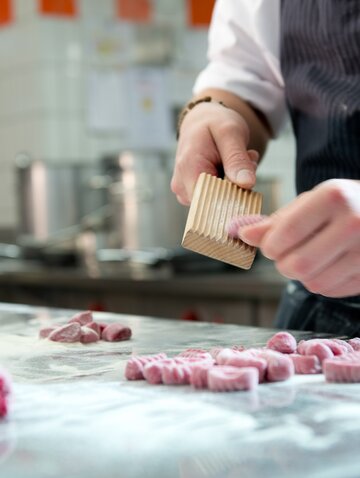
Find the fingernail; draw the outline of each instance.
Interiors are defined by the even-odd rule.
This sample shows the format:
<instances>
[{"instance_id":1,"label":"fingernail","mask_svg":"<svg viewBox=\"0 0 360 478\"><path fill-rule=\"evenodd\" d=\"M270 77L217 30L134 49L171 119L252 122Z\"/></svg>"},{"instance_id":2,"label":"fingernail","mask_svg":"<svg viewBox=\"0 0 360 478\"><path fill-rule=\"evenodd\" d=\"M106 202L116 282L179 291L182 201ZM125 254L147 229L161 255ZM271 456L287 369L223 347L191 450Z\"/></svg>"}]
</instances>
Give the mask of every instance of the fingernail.
<instances>
[{"instance_id":1,"label":"fingernail","mask_svg":"<svg viewBox=\"0 0 360 478\"><path fill-rule=\"evenodd\" d=\"M255 176L253 172L249 170L243 169L238 172L236 178L236 182L240 184L247 185L252 185L255 181Z\"/></svg>"}]
</instances>

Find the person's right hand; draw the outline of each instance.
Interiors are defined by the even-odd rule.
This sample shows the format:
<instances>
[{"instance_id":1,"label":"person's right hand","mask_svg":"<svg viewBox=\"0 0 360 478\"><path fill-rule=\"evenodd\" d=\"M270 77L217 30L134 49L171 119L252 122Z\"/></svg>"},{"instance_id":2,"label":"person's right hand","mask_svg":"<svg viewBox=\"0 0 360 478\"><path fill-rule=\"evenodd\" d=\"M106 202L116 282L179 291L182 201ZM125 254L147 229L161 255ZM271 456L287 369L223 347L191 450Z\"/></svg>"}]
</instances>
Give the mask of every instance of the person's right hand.
<instances>
[{"instance_id":1,"label":"person's right hand","mask_svg":"<svg viewBox=\"0 0 360 478\"><path fill-rule=\"evenodd\" d=\"M231 181L243 188L250 189L255 185L256 179L255 174L259 157L258 153L254 150L247 150L249 139L249 129L243 117L238 113L215 102L200 103L187 113L182 123L171 187L179 202L184 205L190 205L196 181L199 175L204 172L217 176L223 173Z\"/></svg>"}]
</instances>

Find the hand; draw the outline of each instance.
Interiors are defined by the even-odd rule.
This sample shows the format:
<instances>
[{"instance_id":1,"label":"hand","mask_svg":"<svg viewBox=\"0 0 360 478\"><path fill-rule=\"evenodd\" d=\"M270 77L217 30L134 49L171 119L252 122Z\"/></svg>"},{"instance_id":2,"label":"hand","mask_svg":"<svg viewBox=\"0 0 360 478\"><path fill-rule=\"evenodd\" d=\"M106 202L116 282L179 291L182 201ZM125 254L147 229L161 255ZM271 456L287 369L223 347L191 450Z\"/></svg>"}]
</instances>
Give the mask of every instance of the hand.
<instances>
[{"instance_id":1,"label":"hand","mask_svg":"<svg viewBox=\"0 0 360 478\"><path fill-rule=\"evenodd\" d=\"M329 297L345 297L360 294L360 181L344 179L332 179L322 183L310 191L302 194L289 205L281 209L265 220L257 224L243 227L239 230L238 235L244 242L259 247L265 256L275 261L277 268L281 274L291 279L300 280L309 291Z\"/></svg>"},{"instance_id":2,"label":"hand","mask_svg":"<svg viewBox=\"0 0 360 478\"><path fill-rule=\"evenodd\" d=\"M244 188L252 188L256 180L255 174L259 156L257 152L253 150L247 151L247 146L249 139L249 129L243 117L238 113L215 102L199 104L187 113L182 123L173 177L171 183L171 189L176 195L179 202L184 205L190 204L196 181L201 172L205 172L217 176L223 170L226 176L233 182Z\"/></svg>"}]
</instances>

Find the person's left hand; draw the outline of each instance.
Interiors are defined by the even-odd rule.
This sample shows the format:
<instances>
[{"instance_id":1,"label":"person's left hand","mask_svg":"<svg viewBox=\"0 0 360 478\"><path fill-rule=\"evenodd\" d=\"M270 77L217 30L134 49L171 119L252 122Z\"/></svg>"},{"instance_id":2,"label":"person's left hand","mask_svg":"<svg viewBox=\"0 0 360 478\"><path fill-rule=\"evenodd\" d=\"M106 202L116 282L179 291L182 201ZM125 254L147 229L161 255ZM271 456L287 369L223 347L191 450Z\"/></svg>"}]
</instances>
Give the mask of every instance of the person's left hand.
<instances>
[{"instance_id":1,"label":"person's left hand","mask_svg":"<svg viewBox=\"0 0 360 478\"><path fill-rule=\"evenodd\" d=\"M291 279L300 280L309 291L329 297L345 297L360 294L360 181L344 179L332 179L322 183L312 190L300 195L291 203L258 224L241 227L237 235L246 243L260 248L264 256L275 261L278 272Z\"/></svg>"}]
</instances>

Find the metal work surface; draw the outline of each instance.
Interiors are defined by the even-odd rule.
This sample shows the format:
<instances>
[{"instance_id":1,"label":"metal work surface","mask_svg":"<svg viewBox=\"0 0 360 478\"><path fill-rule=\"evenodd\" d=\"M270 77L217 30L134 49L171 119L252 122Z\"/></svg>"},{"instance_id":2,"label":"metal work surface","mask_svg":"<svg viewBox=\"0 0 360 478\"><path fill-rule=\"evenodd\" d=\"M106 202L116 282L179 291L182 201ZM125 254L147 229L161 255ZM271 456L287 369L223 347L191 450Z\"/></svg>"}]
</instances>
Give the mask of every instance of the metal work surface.
<instances>
[{"instance_id":1,"label":"metal work surface","mask_svg":"<svg viewBox=\"0 0 360 478\"><path fill-rule=\"evenodd\" d=\"M294 378L284 383L260 385L254 392L213 393L182 386L151 386L144 382L128 382L124 380L124 366L130 354L149 354L161 351L173 355L189 347L212 347L238 344L258 346L264 344L274 331L240 326L170 321L143 317L99 314L95 317L110 321L119 321L132 327L133 339L126 342L89 344L59 344L37 338L39 327L54 321L66 321L71 315L71 311L42 309L13 305L0 305L0 363L12 373L14 380L14 402L9 418L0 424L0 478L99 478L129 478L146 477L169 478L323 477L359 477L360 459L358 452L360 440L360 385L338 385L325 383L323 375ZM303 332L298 338L307 336Z\"/></svg>"}]
</instances>

